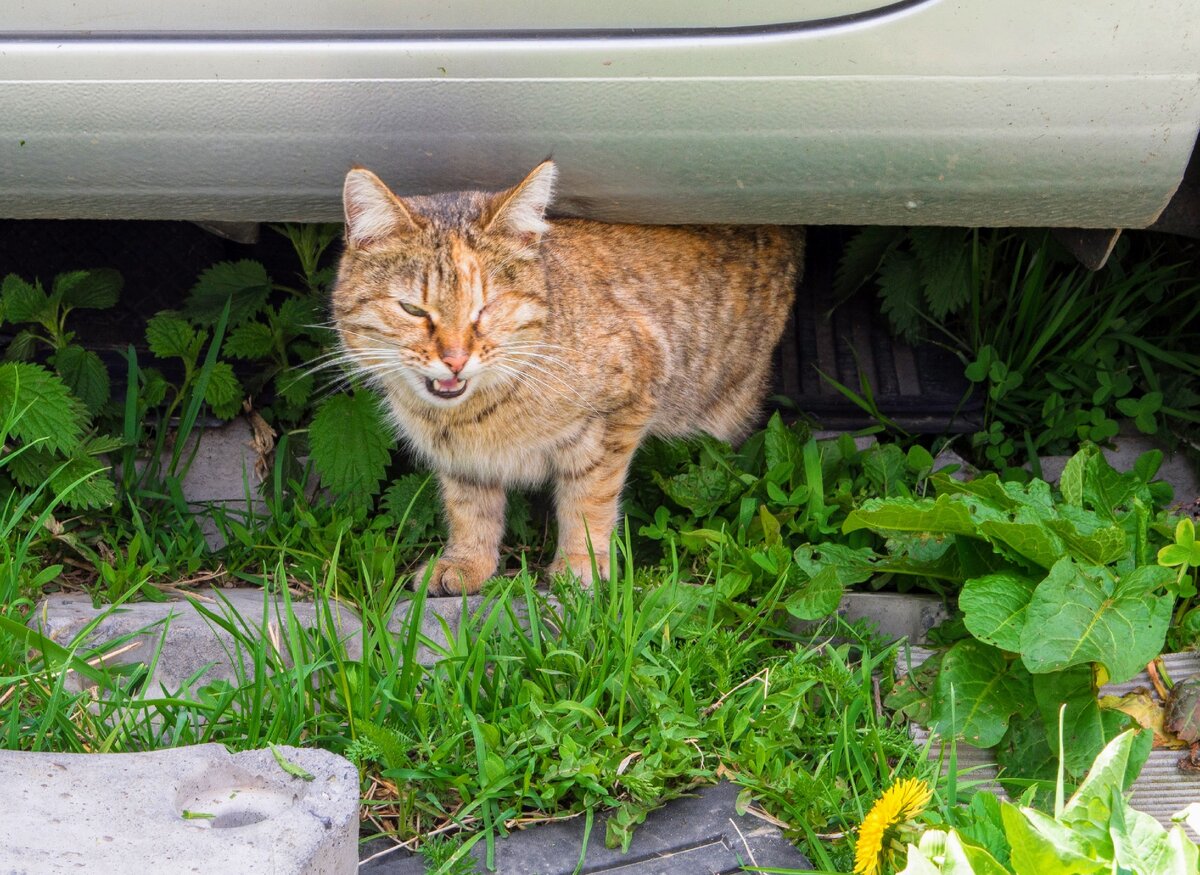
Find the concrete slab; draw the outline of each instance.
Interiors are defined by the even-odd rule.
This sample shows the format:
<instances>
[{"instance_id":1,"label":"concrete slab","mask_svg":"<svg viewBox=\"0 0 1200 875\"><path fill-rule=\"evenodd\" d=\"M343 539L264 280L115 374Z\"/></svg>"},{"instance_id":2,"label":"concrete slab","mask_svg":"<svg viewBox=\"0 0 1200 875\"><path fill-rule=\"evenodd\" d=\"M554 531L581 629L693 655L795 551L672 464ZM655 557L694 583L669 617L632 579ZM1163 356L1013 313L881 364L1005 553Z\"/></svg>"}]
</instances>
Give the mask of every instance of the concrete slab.
<instances>
[{"instance_id":1,"label":"concrete slab","mask_svg":"<svg viewBox=\"0 0 1200 875\"><path fill-rule=\"evenodd\" d=\"M269 749L230 754L222 745L211 744L152 752L121 754L64 754L0 751L0 772L5 790L0 796L0 871L29 874L77 872L100 875L154 872L219 874L228 873L292 873L341 875L355 871L357 859L359 784L356 768L345 759L322 750L279 747L279 755L314 776L310 781L287 773Z\"/></svg>"},{"instance_id":2,"label":"concrete slab","mask_svg":"<svg viewBox=\"0 0 1200 875\"><path fill-rule=\"evenodd\" d=\"M175 693L188 686L188 679L199 674L192 690L221 678L236 683L239 677L252 677L252 660L235 646L234 636L207 620L189 601L145 602L95 608L88 596L81 594L52 594L41 601L28 624L62 645L71 641L90 623L101 618L86 640L85 647L98 647L126 636L134 636L125 644L120 645L107 661L111 664L149 663L156 651L160 651L154 671L146 686L148 694ZM246 634L282 643L281 631L287 628L287 618L282 600L274 595L265 600L262 589L199 589L194 596L208 610L227 619ZM349 656L359 658L362 652L361 620L346 606L333 603L330 607ZM292 615L306 628L316 628L319 622L319 605L295 600L291 602ZM83 689L82 679L72 673L67 683L75 690Z\"/></svg>"},{"instance_id":3,"label":"concrete slab","mask_svg":"<svg viewBox=\"0 0 1200 875\"><path fill-rule=\"evenodd\" d=\"M185 444L182 458L184 463L191 459L181 483L181 489L201 528L210 549L217 550L224 546L224 538L209 514L204 512L216 505L232 512L263 514L267 508L259 493L267 459L274 445L274 433L261 418L238 417L218 427L198 428ZM170 464L169 452L161 459L164 470Z\"/></svg>"},{"instance_id":4,"label":"concrete slab","mask_svg":"<svg viewBox=\"0 0 1200 875\"><path fill-rule=\"evenodd\" d=\"M625 875L720 875L742 871L746 865L775 869L808 870L811 864L782 834L779 828L751 814L739 815L735 807L739 787L726 781L670 803L648 815L646 821L636 829L628 854L604 846L606 814L596 819L588 841L581 871L588 873L621 873ZM535 826L498 840L495 847L495 871L501 875L567 875L576 871L584 844L584 818L578 817L571 820ZM425 872L422 857L396 852L360 865L359 872L374 875L420 875ZM481 841L471 849L479 871L484 871L486 848ZM388 847L385 842L372 842L363 848L363 859Z\"/></svg>"},{"instance_id":5,"label":"concrete slab","mask_svg":"<svg viewBox=\"0 0 1200 875\"><path fill-rule=\"evenodd\" d=\"M850 623L865 620L890 642L903 638L914 644L926 644L929 631L951 617L943 600L934 595L881 592L850 592L844 594L837 611L838 616ZM811 634L821 626L820 621L807 621L791 618L788 627L798 634Z\"/></svg>"}]
</instances>

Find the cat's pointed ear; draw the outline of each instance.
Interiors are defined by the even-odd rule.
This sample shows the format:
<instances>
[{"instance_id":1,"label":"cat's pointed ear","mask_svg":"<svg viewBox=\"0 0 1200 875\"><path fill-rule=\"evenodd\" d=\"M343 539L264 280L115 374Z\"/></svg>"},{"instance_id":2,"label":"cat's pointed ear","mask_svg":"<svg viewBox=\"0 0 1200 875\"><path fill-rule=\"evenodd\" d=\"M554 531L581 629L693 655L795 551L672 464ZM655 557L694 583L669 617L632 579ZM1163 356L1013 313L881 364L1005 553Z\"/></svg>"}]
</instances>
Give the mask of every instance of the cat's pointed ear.
<instances>
[{"instance_id":1,"label":"cat's pointed ear","mask_svg":"<svg viewBox=\"0 0 1200 875\"><path fill-rule=\"evenodd\" d=\"M346 175L343 190L347 242L354 246L362 246L394 234L415 231L421 222L390 190L377 176L363 168L354 168Z\"/></svg>"},{"instance_id":2,"label":"cat's pointed ear","mask_svg":"<svg viewBox=\"0 0 1200 875\"><path fill-rule=\"evenodd\" d=\"M529 244L536 243L549 227L545 219L545 212L551 200L557 170L553 161L547 160L540 164L518 185L493 197L484 213L482 224L484 231L500 231L514 235Z\"/></svg>"}]
</instances>

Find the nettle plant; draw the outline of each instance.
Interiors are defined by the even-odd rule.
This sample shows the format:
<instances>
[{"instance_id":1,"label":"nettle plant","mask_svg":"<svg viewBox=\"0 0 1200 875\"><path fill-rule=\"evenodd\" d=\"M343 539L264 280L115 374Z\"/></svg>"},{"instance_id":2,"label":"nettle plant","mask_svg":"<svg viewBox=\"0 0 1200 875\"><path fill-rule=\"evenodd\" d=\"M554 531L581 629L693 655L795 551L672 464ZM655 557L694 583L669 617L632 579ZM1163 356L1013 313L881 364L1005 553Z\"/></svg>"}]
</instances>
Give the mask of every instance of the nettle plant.
<instances>
[{"instance_id":1,"label":"nettle plant","mask_svg":"<svg viewBox=\"0 0 1200 875\"><path fill-rule=\"evenodd\" d=\"M852 557L831 554L826 560L853 570L876 566L930 576L957 590L965 636L915 669L894 691L889 704L948 739L958 737L977 747L992 748L1009 776L1045 777L1053 761L1060 706L1065 703L1066 769L1080 777L1101 748L1130 722L1126 713L1102 708L1096 697L1100 683L1127 681L1162 652L1178 596L1188 596L1184 576L1156 561L1159 548L1167 544L1174 530L1162 508L1171 499L1170 485L1151 481L1162 459L1157 451L1143 455L1130 473L1115 472L1094 445L1088 445L1067 463L1057 491L1039 479L1023 485L990 475L964 484L939 474L931 478L936 497L871 499L847 516L842 531L871 530L886 539L880 556L867 547Z\"/></svg>"},{"instance_id":2,"label":"nettle plant","mask_svg":"<svg viewBox=\"0 0 1200 875\"><path fill-rule=\"evenodd\" d=\"M908 341L925 340L946 345L961 357L965 374L984 403L984 428L973 436L973 445L984 463L1000 469L1039 454L1067 452L1081 441L1105 442L1117 435L1121 417L1142 433L1155 434L1167 427L1180 432L1200 422L1200 361L1191 327L1200 313L1195 279L1186 273L1186 255L1171 264L1163 248L1139 255L1125 240L1101 272L1086 272L1045 232L919 228L865 228L851 239L845 249L834 287L844 297L867 283L874 285L894 331Z\"/></svg>"},{"instance_id":3,"label":"nettle plant","mask_svg":"<svg viewBox=\"0 0 1200 875\"><path fill-rule=\"evenodd\" d=\"M293 286L273 281L260 261L219 262L201 274L178 311L162 311L147 319L144 355L128 347L125 374L112 374L100 355L82 345L67 319L77 309L109 310L118 303L124 282L114 270L84 270L58 274L49 288L10 274L0 287L0 325L14 328L0 373L0 406L23 413L10 437L11 449L30 448L5 468L9 481L27 489L48 481L70 508L97 508L110 504L117 495L111 477L96 477L67 494L66 486L107 466L101 456L122 449L125 489L149 477L177 474L186 441L204 413L226 421L252 408L285 436L279 446L287 461L278 471L291 478L300 471L299 460L310 459L323 485L358 511L371 506L382 491L392 459L393 435L375 398L350 375L337 371L318 384L317 374L324 371L332 335L322 321L333 269L321 266L323 254L340 233L337 225L295 225L274 228L290 240L300 262L300 284ZM125 377L124 397L113 397L114 377ZM149 466L133 465L138 452L150 459ZM170 461L164 470L158 462L165 452Z\"/></svg>"}]
</instances>

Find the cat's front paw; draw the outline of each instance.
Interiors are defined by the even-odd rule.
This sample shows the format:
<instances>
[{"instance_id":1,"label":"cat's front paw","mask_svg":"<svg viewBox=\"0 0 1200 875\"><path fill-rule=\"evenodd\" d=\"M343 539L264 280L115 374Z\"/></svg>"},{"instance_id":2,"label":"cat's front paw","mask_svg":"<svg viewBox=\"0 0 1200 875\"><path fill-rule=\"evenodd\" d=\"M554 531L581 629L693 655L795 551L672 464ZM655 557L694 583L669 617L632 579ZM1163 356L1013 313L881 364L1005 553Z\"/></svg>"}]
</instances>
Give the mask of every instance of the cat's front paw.
<instances>
[{"instance_id":1,"label":"cat's front paw","mask_svg":"<svg viewBox=\"0 0 1200 875\"><path fill-rule=\"evenodd\" d=\"M428 596L447 596L463 594L474 594L480 590L484 582L496 572L496 566L472 561L442 558L433 563L433 569L429 577ZM429 572L430 563L426 563L414 574L411 585L414 589L419 589Z\"/></svg>"},{"instance_id":2,"label":"cat's front paw","mask_svg":"<svg viewBox=\"0 0 1200 875\"><path fill-rule=\"evenodd\" d=\"M607 553L595 555L594 564L592 555L588 553L580 554L559 554L548 568L549 575L553 577L563 574L569 574L578 580L583 587L590 587L594 581L597 571L600 579L608 580L609 576L609 557Z\"/></svg>"}]
</instances>

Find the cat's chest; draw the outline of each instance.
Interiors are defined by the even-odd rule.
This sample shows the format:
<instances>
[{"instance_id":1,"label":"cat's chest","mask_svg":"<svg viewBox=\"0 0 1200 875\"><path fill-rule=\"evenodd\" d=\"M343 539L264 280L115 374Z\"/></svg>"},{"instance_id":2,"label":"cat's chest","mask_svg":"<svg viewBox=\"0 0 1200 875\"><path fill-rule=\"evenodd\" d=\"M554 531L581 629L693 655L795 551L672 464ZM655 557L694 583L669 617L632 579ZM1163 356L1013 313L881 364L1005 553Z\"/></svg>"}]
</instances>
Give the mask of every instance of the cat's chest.
<instances>
[{"instance_id":1,"label":"cat's chest","mask_svg":"<svg viewBox=\"0 0 1200 875\"><path fill-rule=\"evenodd\" d=\"M548 478L554 469L555 448L559 429L539 418L519 415L513 411L497 412L478 420L470 415L430 419L401 408L394 409L399 427L414 449L436 470L466 478L515 486L540 484Z\"/></svg>"}]
</instances>

